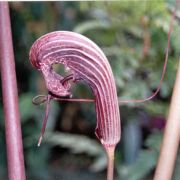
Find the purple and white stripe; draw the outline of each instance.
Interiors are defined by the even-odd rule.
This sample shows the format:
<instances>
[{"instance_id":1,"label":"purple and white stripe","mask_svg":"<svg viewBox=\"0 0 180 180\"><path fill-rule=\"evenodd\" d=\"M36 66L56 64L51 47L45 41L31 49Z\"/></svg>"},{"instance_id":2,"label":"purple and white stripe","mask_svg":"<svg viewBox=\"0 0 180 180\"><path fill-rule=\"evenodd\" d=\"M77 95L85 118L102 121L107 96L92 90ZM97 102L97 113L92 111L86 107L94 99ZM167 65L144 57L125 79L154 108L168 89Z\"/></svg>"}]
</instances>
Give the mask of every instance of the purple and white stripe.
<instances>
[{"instance_id":1,"label":"purple and white stripe","mask_svg":"<svg viewBox=\"0 0 180 180\"><path fill-rule=\"evenodd\" d=\"M115 83L112 71L108 61L104 54L98 46L86 37L79 34L73 32L63 31L57 31L45 35L38 39L33 45L30 51L30 60L33 66L42 72L43 75L46 82L47 89L54 94L60 97L66 96L70 95L69 89L60 82L65 78L57 74L53 71L52 66L54 64L63 64L71 70L74 82L80 80L86 82L91 88L94 94L95 98L95 104L97 116L97 124L96 133L102 144L106 147L115 145L119 142L120 138L120 118L118 101Z\"/></svg>"}]
</instances>

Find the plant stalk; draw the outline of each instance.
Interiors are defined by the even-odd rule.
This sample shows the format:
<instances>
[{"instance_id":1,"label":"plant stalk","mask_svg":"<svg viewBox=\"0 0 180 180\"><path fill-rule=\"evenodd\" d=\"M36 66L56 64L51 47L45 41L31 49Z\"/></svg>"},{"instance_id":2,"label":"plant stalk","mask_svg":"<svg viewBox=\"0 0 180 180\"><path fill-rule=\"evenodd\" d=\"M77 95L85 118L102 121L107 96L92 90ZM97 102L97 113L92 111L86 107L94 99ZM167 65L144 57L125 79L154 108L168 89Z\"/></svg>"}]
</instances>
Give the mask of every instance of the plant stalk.
<instances>
[{"instance_id":1,"label":"plant stalk","mask_svg":"<svg viewBox=\"0 0 180 180\"><path fill-rule=\"evenodd\" d=\"M110 147L105 147L107 155L108 160L107 173L107 180L113 180L114 178L113 179L114 175L114 156L115 146L108 146Z\"/></svg>"},{"instance_id":2,"label":"plant stalk","mask_svg":"<svg viewBox=\"0 0 180 180\"><path fill-rule=\"evenodd\" d=\"M157 166L155 173L154 180L171 180L172 178L174 168L178 151L180 139L180 60L179 62L178 69L172 97L169 113L164 133L164 137L162 142L160 154Z\"/></svg>"},{"instance_id":3,"label":"plant stalk","mask_svg":"<svg viewBox=\"0 0 180 180\"><path fill-rule=\"evenodd\" d=\"M22 140L20 120L20 116L18 104L18 97L16 77L15 68L14 55L13 50L11 30L9 11L8 2L0 2L0 66L2 86L3 105L5 122L5 130L6 140L7 154L8 172L9 180L25 180L25 173L24 162L23 151Z\"/></svg>"}]
</instances>

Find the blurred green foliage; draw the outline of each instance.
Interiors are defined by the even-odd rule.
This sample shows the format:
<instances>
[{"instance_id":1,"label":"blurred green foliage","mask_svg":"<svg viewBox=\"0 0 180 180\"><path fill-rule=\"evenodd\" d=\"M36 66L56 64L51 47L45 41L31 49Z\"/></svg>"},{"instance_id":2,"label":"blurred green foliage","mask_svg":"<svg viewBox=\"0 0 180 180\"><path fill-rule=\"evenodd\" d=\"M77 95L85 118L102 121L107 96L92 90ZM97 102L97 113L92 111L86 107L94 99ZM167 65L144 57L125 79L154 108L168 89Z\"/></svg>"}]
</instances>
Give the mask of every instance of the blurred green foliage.
<instances>
[{"instance_id":1,"label":"blurred green foliage","mask_svg":"<svg viewBox=\"0 0 180 180\"><path fill-rule=\"evenodd\" d=\"M96 159L95 164L89 167L94 171L102 171L106 163L104 159L103 151L99 145L94 144L96 151L90 153L89 149L84 147L91 146L91 141L95 141L93 134L93 130L95 127L95 115L94 106L89 104L85 105L62 103L53 102L52 105L47 128L51 135L46 135L47 140L42 144L41 148L37 148L36 143L40 132L44 111L44 105L36 108L32 103L32 99L35 95L47 93L45 87L44 82L41 76L30 64L28 57L29 50L33 42L42 35L49 32L59 30L70 30L83 34L91 39L100 46L106 55L111 65L116 82L119 99L142 99L152 94L158 85L160 79L164 61L167 44L167 37L174 1L167 1L163 0L157 1L137 1L128 1L66 2L10 2L12 30L14 46L19 95L19 103L21 115L25 160L27 171L28 179L56 179L54 173L51 169L55 168L58 164L58 169L67 168L55 162L60 157L64 156L63 148L59 149L59 153L54 153L54 147L58 146L71 150L70 154L79 152L81 154L86 153L86 158L89 157ZM160 144L162 139L162 133L173 87L180 48L180 29L179 20L176 19L171 40L171 46L166 75L159 95L153 100L149 102L141 104L125 104L120 107L122 124L122 139L116 151L116 163L117 179L130 180L134 180L147 179L152 177L159 153ZM4 136L4 123L2 115L2 104L0 110L0 134L1 158L0 169L1 175L0 179L6 179L7 174L6 169L6 152ZM85 85L81 84L74 87L73 92L77 97L90 97L91 93ZM178 155L176 168L174 175L175 180L180 176L177 169L180 165L180 155ZM64 170L57 176L62 179L67 179L62 173L66 174ZM101 179L97 172L93 178ZM56 132L60 130L65 132L62 134ZM60 162L67 163L68 158ZM72 144L72 141L79 141L79 143ZM88 179L85 175L83 179ZM180 13L180 7L177 12ZM75 175L72 176L76 179Z\"/></svg>"}]
</instances>

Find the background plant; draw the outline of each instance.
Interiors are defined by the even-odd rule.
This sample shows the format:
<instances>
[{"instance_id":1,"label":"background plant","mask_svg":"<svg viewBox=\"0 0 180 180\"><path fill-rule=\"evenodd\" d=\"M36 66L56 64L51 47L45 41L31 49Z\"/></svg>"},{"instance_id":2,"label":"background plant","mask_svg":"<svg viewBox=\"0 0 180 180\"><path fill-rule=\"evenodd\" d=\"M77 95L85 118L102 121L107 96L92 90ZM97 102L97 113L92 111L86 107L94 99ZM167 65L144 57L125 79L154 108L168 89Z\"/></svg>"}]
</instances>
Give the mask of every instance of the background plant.
<instances>
[{"instance_id":1,"label":"background plant","mask_svg":"<svg viewBox=\"0 0 180 180\"><path fill-rule=\"evenodd\" d=\"M137 99L146 97L152 93L156 88L160 79L167 41L167 35L171 13L174 1L165 1L140 1L88 2L32 2L26 3L18 2L10 3L12 28L15 54L19 93L25 157L28 179L68 179L69 176L79 179L86 179L91 178L104 179L104 171L106 160L103 151L97 142L93 133L95 126L95 113L93 104L60 103L54 102L50 114L48 125L49 133L46 134L45 140L40 149L36 146L40 131L44 112L44 106L36 107L31 103L33 97L38 94L45 94L45 86L40 74L35 71L29 64L28 55L29 50L35 39L48 32L58 30L72 30L83 34L95 41L103 50L107 56L113 70L120 99ZM180 34L179 18L177 18L172 36L170 54L167 71L163 85L159 95L153 101L142 104L127 104L120 107L123 128L122 130L123 136L116 152L117 179L128 179L126 180L146 179L151 178L157 161L161 139L174 81L178 57L180 50L180 40L178 35ZM1 162L0 166L2 179L6 179L6 168L4 130L4 125L2 113L1 112L0 130ZM82 84L74 87L74 93L76 97L91 97L91 92L87 87ZM178 179L179 175L177 169L174 174L174 179ZM178 155L176 170L180 165ZM94 144L95 150L86 147L92 147L92 141ZM56 69L62 73L63 69ZM66 169L71 173L67 174Z\"/></svg>"}]
</instances>

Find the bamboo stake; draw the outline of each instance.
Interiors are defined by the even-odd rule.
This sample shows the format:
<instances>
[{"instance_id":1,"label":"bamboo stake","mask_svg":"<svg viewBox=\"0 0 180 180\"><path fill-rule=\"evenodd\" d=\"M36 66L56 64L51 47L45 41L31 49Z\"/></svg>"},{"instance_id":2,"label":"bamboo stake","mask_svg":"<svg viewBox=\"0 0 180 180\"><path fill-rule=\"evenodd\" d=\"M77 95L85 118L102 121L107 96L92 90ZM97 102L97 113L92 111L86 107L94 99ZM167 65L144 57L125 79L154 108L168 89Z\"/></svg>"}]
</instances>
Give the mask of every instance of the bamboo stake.
<instances>
[{"instance_id":1,"label":"bamboo stake","mask_svg":"<svg viewBox=\"0 0 180 180\"><path fill-rule=\"evenodd\" d=\"M7 152L8 172L9 180L25 180L25 174L24 161L22 143L21 129L18 102L18 97L16 77L15 68L13 48L12 42L11 29L8 4L7 2L0 2L0 53L1 75L2 84L3 102L4 114L5 122L6 140Z\"/></svg>"},{"instance_id":2,"label":"bamboo stake","mask_svg":"<svg viewBox=\"0 0 180 180\"><path fill-rule=\"evenodd\" d=\"M172 178L175 163L180 141L180 63L179 61L178 72L177 70L176 81L174 87L171 103L168 117L165 129L164 136L161 147L161 150L157 166L155 173L154 180L171 180Z\"/></svg>"}]
</instances>

